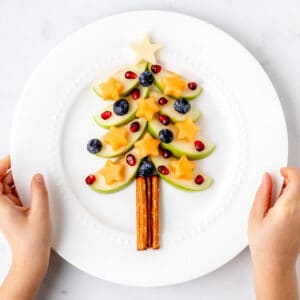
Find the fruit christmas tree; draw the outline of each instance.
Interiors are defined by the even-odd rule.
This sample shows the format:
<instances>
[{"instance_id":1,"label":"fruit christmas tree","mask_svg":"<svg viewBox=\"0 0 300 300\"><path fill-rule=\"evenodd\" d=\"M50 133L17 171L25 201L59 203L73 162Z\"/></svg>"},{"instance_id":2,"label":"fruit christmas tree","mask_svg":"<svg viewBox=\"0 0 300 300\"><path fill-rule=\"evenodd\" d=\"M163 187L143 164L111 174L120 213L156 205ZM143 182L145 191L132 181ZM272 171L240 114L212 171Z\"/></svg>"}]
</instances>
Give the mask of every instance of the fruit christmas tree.
<instances>
[{"instance_id":1,"label":"fruit christmas tree","mask_svg":"<svg viewBox=\"0 0 300 300\"><path fill-rule=\"evenodd\" d=\"M86 183L95 191L109 193L121 190L129 184L137 177L145 178L156 174L171 184L182 189L193 191L200 191L209 187L212 183L212 179L203 173L198 171L196 167L196 160L202 159L209 155L214 149L214 145L205 138L199 135L201 131L196 123L201 115L200 111L192 105L195 100L201 93L202 89L196 82L188 80L156 63L155 52L160 49L160 45L150 43L148 38L144 38L143 43L131 45L136 54L136 64L119 71L104 82L98 83L94 86L95 93L110 104L94 116L95 123L108 130L102 137L91 139L88 143L87 148L90 153L107 159L104 167L86 178Z\"/></svg>"}]
</instances>

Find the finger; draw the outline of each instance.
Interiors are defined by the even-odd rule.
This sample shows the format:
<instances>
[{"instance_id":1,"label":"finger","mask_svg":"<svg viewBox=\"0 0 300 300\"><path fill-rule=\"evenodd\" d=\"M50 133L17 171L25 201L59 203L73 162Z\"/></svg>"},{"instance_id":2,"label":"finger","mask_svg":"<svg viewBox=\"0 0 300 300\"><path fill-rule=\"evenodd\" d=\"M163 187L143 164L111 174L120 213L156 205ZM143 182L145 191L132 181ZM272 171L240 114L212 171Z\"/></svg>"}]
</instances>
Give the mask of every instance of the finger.
<instances>
[{"instance_id":1,"label":"finger","mask_svg":"<svg viewBox=\"0 0 300 300\"><path fill-rule=\"evenodd\" d=\"M269 173L265 173L263 176L261 184L257 191L253 204L250 215L250 220L256 222L256 221L260 221L263 219L269 208L271 203L272 193L272 179Z\"/></svg>"},{"instance_id":2,"label":"finger","mask_svg":"<svg viewBox=\"0 0 300 300\"><path fill-rule=\"evenodd\" d=\"M33 178L31 184L31 213L34 215L44 217L48 217L49 215L49 211L48 194L44 179L42 175L40 174L36 174Z\"/></svg>"},{"instance_id":3,"label":"finger","mask_svg":"<svg viewBox=\"0 0 300 300\"><path fill-rule=\"evenodd\" d=\"M12 190L12 194L18 198L19 198L17 191L15 187L12 187L11 190Z\"/></svg>"},{"instance_id":4,"label":"finger","mask_svg":"<svg viewBox=\"0 0 300 300\"><path fill-rule=\"evenodd\" d=\"M10 201L11 201L17 206L22 206L22 204L19 198L18 198L12 194L8 194L7 197Z\"/></svg>"},{"instance_id":5,"label":"finger","mask_svg":"<svg viewBox=\"0 0 300 300\"><path fill-rule=\"evenodd\" d=\"M0 179L1 179L5 176L7 172L10 168L11 167L10 156L7 156L1 160L0 161Z\"/></svg>"},{"instance_id":6,"label":"finger","mask_svg":"<svg viewBox=\"0 0 300 300\"><path fill-rule=\"evenodd\" d=\"M4 187L2 183L0 181L0 197L3 192L4 188Z\"/></svg>"},{"instance_id":7,"label":"finger","mask_svg":"<svg viewBox=\"0 0 300 300\"><path fill-rule=\"evenodd\" d=\"M10 216L10 213L9 213L14 205L6 196L2 195L1 197L0 195L0 223L3 220L5 220L7 216Z\"/></svg>"},{"instance_id":8,"label":"finger","mask_svg":"<svg viewBox=\"0 0 300 300\"><path fill-rule=\"evenodd\" d=\"M12 177L12 172L10 172L12 171L8 172L5 176L3 180L3 183L8 185L11 186L14 184L13 175Z\"/></svg>"},{"instance_id":9,"label":"finger","mask_svg":"<svg viewBox=\"0 0 300 300\"><path fill-rule=\"evenodd\" d=\"M289 167L285 167L280 170L281 172L281 174L284 178L284 182L282 194L288 192L294 193L296 194L300 192L300 171L295 168ZM292 198L287 198L289 199L293 199L296 197L290 197Z\"/></svg>"}]
</instances>

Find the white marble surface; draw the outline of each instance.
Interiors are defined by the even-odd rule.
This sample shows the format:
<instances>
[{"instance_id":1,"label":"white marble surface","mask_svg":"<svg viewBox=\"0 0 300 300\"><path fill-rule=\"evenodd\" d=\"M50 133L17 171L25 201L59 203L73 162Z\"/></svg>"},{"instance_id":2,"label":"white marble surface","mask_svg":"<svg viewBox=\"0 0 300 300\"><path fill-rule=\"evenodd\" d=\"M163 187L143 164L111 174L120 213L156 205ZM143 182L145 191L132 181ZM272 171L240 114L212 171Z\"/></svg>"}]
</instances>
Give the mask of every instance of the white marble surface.
<instances>
[{"instance_id":1,"label":"white marble surface","mask_svg":"<svg viewBox=\"0 0 300 300\"><path fill-rule=\"evenodd\" d=\"M287 120L290 146L289 157L289 164L300 167L300 160L297 155L300 149L300 96L300 55L300 2L296 0L277 1L267 0L242 1L236 0L154 0L150 1L136 0L129 1L115 0L51 0L46 1L30 0L0 0L0 156L9 152L9 139L11 122L18 99L27 78L42 58L59 42L67 35L85 25L102 17L127 10L144 9L159 9L183 12L203 19L222 28L240 41L252 52L268 73L279 94ZM73 299L158 299L228 299L254 299L252 284L249 251L245 250L240 255L220 269L202 278L183 284L170 287L145 289L120 286L94 278L80 271L67 263L56 254L52 254L49 271L40 291L38 299ZM0 281L5 275L10 262L9 249L5 241L0 236Z\"/></svg>"}]
</instances>

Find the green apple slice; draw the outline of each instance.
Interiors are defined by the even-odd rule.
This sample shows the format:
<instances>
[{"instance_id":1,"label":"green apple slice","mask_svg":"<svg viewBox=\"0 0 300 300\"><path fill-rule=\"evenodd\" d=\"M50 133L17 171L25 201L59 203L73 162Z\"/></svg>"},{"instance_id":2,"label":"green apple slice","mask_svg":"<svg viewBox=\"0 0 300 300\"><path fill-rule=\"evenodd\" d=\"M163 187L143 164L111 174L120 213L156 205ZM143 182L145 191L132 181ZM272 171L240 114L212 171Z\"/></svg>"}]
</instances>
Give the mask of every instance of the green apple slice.
<instances>
[{"instance_id":1,"label":"green apple slice","mask_svg":"<svg viewBox=\"0 0 300 300\"><path fill-rule=\"evenodd\" d=\"M176 187L180 189L191 191L201 191L206 189L212 185L213 181L213 179L203 173L194 171L194 174L193 179L189 180L175 178L170 167L169 168L169 163L173 160L175 160L175 158L167 158L167 159L160 156L155 156L157 157L151 157L151 159L159 175L166 181ZM164 175L159 172L158 169L159 166L166 166L169 170L170 171L168 175ZM199 175L203 176L204 180L202 184L196 184L194 180L198 174Z\"/></svg>"},{"instance_id":2,"label":"green apple slice","mask_svg":"<svg viewBox=\"0 0 300 300\"><path fill-rule=\"evenodd\" d=\"M134 180L140 164L141 160L136 149L133 149L125 155L119 158L118 159L117 161L125 165L125 171L124 180L119 182L116 182L110 185L107 184L103 175L99 173L100 170L95 173L96 179L96 181L89 187L95 191L103 193L111 193L119 191L125 188L126 187ZM135 156L136 160L136 164L133 166L128 165L126 162L126 157L129 153Z\"/></svg>"},{"instance_id":3,"label":"green apple slice","mask_svg":"<svg viewBox=\"0 0 300 300\"><path fill-rule=\"evenodd\" d=\"M163 78L172 76L174 73L163 68L162 68L160 72L155 74L153 74L154 78L154 82L158 89L163 93L164 87L163 89L162 80ZM194 90L189 89L188 84L187 86L188 82L185 78L184 80L186 81L186 86L184 89L181 97L183 97L188 100L191 100L199 96L202 91L202 87L199 85L196 86L198 87Z\"/></svg>"},{"instance_id":4,"label":"green apple slice","mask_svg":"<svg viewBox=\"0 0 300 300\"><path fill-rule=\"evenodd\" d=\"M193 160L202 159L206 157L214 151L215 146L205 138L200 136L195 139L200 140L205 144L204 150L200 151L196 150L193 142L188 142L181 140L176 140L175 136L176 128L172 123L167 126L162 125L156 118L148 123L148 130L153 137L159 138L159 131L166 128L170 130L174 133L174 140L170 143L161 143L162 147L170 151L174 156L179 157L183 155L187 156L188 158Z\"/></svg>"},{"instance_id":5,"label":"green apple slice","mask_svg":"<svg viewBox=\"0 0 300 300\"><path fill-rule=\"evenodd\" d=\"M145 131L147 126L147 122L146 120L142 118L138 118L138 119L133 120L139 122L140 126L139 130L136 132L131 132L130 129L131 122L121 127L127 129L129 133L128 138L128 144L125 146L118 148L120 149L114 150L112 149L111 145L102 142L102 147L101 151L96 154L97 156L107 158L111 158L119 156L126 152L132 148L135 142L141 138ZM100 138L101 142L103 140Z\"/></svg>"},{"instance_id":6,"label":"green apple slice","mask_svg":"<svg viewBox=\"0 0 300 300\"><path fill-rule=\"evenodd\" d=\"M128 96L127 100L129 104L129 108L128 112L124 115L120 116L115 114L113 110L113 104L110 105L106 107L98 113L93 116L94 121L100 126L104 128L108 129L113 126L121 126L126 124L135 118L135 114L137 110L137 106L136 101L128 99L129 98ZM101 114L106 111L110 111L112 113L111 117L105 120L101 117Z\"/></svg>"},{"instance_id":7,"label":"green apple slice","mask_svg":"<svg viewBox=\"0 0 300 300\"><path fill-rule=\"evenodd\" d=\"M195 122L201 117L201 113L198 109L194 108L192 102L190 111L185 114L182 114L178 112L174 109L174 104L175 100L171 97L165 96L153 90L151 90L150 95L155 97L155 99L159 99L160 97L164 97L169 101L165 104L160 106L160 114L167 115L173 123L174 122L183 121L189 117Z\"/></svg>"},{"instance_id":8,"label":"green apple slice","mask_svg":"<svg viewBox=\"0 0 300 300\"><path fill-rule=\"evenodd\" d=\"M139 85L139 75L147 69L147 63L145 62L141 62L143 63L140 63L119 71L112 76L114 78L123 84L124 88L123 93L119 96L124 97L130 94L131 91ZM125 78L125 74L127 71L131 71L137 74L137 77L134 79L127 79ZM101 93L100 84L102 83L96 83L93 88L95 93L100 97L101 97Z\"/></svg>"},{"instance_id":9,"label":"green apple slice","mask_svg":"<svg viewBox=\"0 0 300 300\"><path fill-rule=\"evenodd\" d=\"M141 86L139 87L140 93L140 98L138 99L145 99L149 97L150 93L150 89L149 87L145 87Z\"/></svg>"}]
</instances>

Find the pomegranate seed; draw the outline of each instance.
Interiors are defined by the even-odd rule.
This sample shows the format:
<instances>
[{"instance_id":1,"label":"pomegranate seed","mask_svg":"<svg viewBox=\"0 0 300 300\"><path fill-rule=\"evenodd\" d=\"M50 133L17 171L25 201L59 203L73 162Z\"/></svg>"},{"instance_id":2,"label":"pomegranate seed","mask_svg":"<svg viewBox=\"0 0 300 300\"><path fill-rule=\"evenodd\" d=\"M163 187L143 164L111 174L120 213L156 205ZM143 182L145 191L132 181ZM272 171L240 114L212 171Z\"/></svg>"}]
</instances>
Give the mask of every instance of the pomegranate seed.
<instances>
[{"instance_id":1,"label":"pomegranate seed","mask_svg":"<svg viewBox=\"0 0 300 300\"><path fill-rule=\"evenodd\" d=\"M136 122L131 123L130 127L130 131L132 132L136 132L140 129L140 125L139 122L135 121Z\"/></svg>"},{"instance_id":2,"label":"pomegranate seed","mask_svg":"<svg viewBox=\"0 0 300 300\"><path fill-rule=\"evenodd\" d=\"M162 174L164 175L168 175L169 173L169 171L167 167L162 165L158 167L158 171Z\"/></svg>"},{"instance_id":3,"label":"pomegranate seed","mask_svg":"<svg viewBox=\"0 0 300 300\"><path fill-rule=\"evenodd\" d=\"M195 183L199 185L201 185L204 181L204 177L201 175L197 175L195 179Z\"/></svg>"},{"instance_id":4,"label":"pomegranate seed","mask_svg":"<svg viewBox=\"0 0 300 300\"><path fill-rule=\"evenodd\" d=\"M199 140L195 140L197 141L194 141L194 145L196 150L199 151L199 152L204 150L205 148L205 146L203 142Z\"/></svg>"},{"instance_id":5,"label":"pomegranate seed","mask_svg":"<svg viewBox=\"0 0 300 300\"><path fill-rule=\"evenodd\" d=\"M101 118L105 120L109 119L111 117L112 113L111 111L105 111L101 114Z\"/></svg>"},{"instance_id":6,"label":"pomegranate seed","mask_svg":"<svg viewBox=\"0 0 300 300\"><path fill-rule=\"evenodd\" d=\"M126 161L128 165L133 166L136 164L136 159L134 155L130 154L129 153L126 157Z\"/></svg>"},{"instance_id":7,"label":"pomegranate seed","mask_svg":"<svg viewBox=\"0 0 300 300\"><path fill-rule=\"evenodd\" d=\"M131 71L127 71L125 74L125 78L128 79L133 79L137 78L137 74Z\"/></svg>"},{"instance_id":8,"label":"pomegranate seed","mask_svg":"<svg viewBox=\"0 0 300 300\"><path fill-rule=\"evenodd\" d=\"M85 180L86 184L90 185L94 183L96 180L96 176L93 174L89 174L91 175L87 176Z\"/></svg>"},{"instance_id":9,"label":"pomegranate seed","mask_svg":"<svg viewBox=\"0 0 300 300\"><path fill-rule=\"evenodd\" d=\"M131 93L131 95L133 99L134 100L135 100L139 99L140 95L140 90L138 89L133 89Z\"/></svg>"},{"instance_id":10,"label":"pomegranate seed","mask_svg":"<svg viewBox=\"0 0 300 300\"><path fill-rule=\"evenodd\" d=\"M156 74L157 72L158 74L161 70L161 66L159 65L155 65L155 64L151 66L151 71Z\"/></svg>"},{"instance_id":11,"label":"pomegranate seed","mask_svg":"<svg viewBox=\"0 0 300 300\"><path fill-rule=\"evenodd\" d=\"M195 82L189 82L188 84L188 88L192 90L195 90L197 87L197 83Z\"/></svg>"},{"instance_id":12,"label":"pomegranate seed","mask_svg":"<svg viewBox=\"0 0 300 300\"><path fill-rule=\"evenodd\" d=\"M161 105L163 105L167 103L168 101L165 97L161 97L160 99L159 97L158 103Z\"/></svg>"},{"instance_id":13,"label":"pomegranate seed","mask_svg":"<svg viewBox=\"0 0 300 300\"><path fill-rule=\"evenodd\" d=\"M168 116L164 115L160 115L159 117L159 121L164 125L167 126L170 122L170 120Z\"/></svg>"},{"instance_id":14,"label":"pomegranate seed","mask_svg":"<svg viewBox=\"0 0 300 300\"><path fill-rule=\"evenodd\" d=\"M165 149L162 149L161 151L161 155L165 158L169 158L171 156L171 152Z\"/></svg>"}]
</instances>

